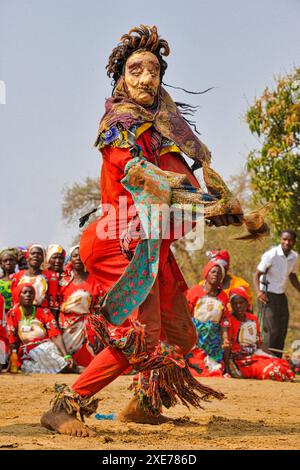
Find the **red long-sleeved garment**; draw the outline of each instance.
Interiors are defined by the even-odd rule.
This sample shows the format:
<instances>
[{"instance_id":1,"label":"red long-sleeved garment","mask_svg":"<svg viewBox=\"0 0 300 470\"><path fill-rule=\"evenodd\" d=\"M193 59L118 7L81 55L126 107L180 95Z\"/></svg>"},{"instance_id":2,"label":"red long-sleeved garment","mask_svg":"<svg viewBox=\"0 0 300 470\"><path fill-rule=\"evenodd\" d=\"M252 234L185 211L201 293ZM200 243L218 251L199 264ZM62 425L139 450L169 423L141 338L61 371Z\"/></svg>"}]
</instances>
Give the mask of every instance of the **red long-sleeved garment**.
<instances>
[{"instance_id":1,"label":"red long-sleeved garment","mask_svg":"<svg viewBox=\"0 0 300 470\"><path fill-rule=\"evenodd\" d=\"M132 197L121 183L126 163L132 159L129 149L107 147L102 149L103 163L101 175L101 204L110 204L114 208L109 215L104 214L100 220L90 225L82 235L80 246L80 255L89 272L95 275L106 291L119 279L129 262L120 249L119 236L127 222L134 214L122 214L119 205L119 196L123 197L128 206L133 205ZM183 293L187 286L170 249L173 239L164 239L161 244L158 276L151 291L146 300L134 314L145 327L145 340L148 353L154 350L160 339L167 339L170 344L178 346L185 355L194 345L197 338L195 328L192 321L186 299ZM118 350L108 347L97 356L74 384L73 389L82 396L90 396L96 393L122 373L129 367L129 363L123 354ZM199 188L199 184L183 158L178 153L170 152L159 157L159 168L187 175L192 185ZM151 127L136 140L142 148L143 155L152 163L156 163L150 144L152 131ZM116 220L120 226L115 232L114 236L103 240L97 236L97 230L104 220L108 226L114 217L114 209L116 213ZM120 328L116 328L116 335L126 335L126 328L130 327L128 319ZM133 252L139 240L135 240L130 247ZM107 232L111 235L115 227L110 226Z\"/></svg>"}]
</instances>

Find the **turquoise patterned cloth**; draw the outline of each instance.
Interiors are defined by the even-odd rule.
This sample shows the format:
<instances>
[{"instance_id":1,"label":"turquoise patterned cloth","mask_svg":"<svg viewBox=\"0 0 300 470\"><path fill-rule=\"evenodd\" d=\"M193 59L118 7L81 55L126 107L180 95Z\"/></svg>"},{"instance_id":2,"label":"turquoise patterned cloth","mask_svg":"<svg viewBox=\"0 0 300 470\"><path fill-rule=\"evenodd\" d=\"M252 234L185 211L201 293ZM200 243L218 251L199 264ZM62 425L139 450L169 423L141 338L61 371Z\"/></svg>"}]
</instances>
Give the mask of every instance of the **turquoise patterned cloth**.
<instances>
[{"instance_id":1,"label":"turquoise patterned cloth","mask_svg":"<svg viewBox=\"0 0 300 470\"><path fill-rule=\"evenodd\" d=\"M161 219L158 217L153 217L151 210L154 204L161 204L160 192L164 194L164 201L167 193L169 200L169 205L171 200L171 190L167 179L159 168L146 160L143 156L138 156L129 161L125 168L125 175L121 182L124 186L131 194L138 213L139 217L145 236L138 244L136 248L132 259L119 280L108 292L105 299L106 316L109 322L115 325L120 325L136 310L147 297L153 285L158 272L160 247L163 227L160 227ZM140 165L140 174L149 179L154 185L156 189L155 194L146 189L144 185L140 187L133 186L130 182L129 170L136 165Z\"/></svg>"},{"instance_id":2,"label":"turquoise patterned cloth","mask_svg":"<svg viewBox=\"0 0 300 470\"><path fill-rule=\"evenodd\" d=\"M193 317L193 321L195 325L197 332L198 339L197 340L197 347L201 349L208 355L213 359L218 362L222 361L223 354L222 345L221 328L219 323L212 322L211 320L206 322L200 322Z\"/></svg>"}]
</instances>

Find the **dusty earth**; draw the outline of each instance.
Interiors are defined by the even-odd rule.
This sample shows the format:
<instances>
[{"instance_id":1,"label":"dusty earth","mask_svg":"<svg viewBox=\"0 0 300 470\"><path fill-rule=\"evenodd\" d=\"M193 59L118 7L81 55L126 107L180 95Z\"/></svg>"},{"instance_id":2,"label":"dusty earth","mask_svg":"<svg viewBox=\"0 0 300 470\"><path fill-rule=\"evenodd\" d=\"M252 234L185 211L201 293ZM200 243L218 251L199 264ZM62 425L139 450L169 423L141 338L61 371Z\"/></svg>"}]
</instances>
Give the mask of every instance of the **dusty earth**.
<instances>
[{"instance_id":1,"label":"dusty earth","mask_svg":"<svg viewBox=\"0 0 300 470\"><path fill-rule=\"evenodd\" d=\"M87 424L94 426L99 433L98 438L78 438L58 435L41 427L39 421L42 412L47 409L55 382L71 384L77 376L71 375L14 375L1 373L0 378L0 449L54 449L134 450L143 449L149 450L194 449L300 449L300 409L299 405L300 387L300 378L294 383L274 383L270 381L263 381L228 379L202 379L202 382L224 392L228 398L222 401L214 400L209 403L204 403L205 410L190 410L180 405L164 414L177 420L157 426L149 425L126 424L116 421L99 421L93 416L87 419ZM99 404L98 413L118 413L130 399L131 393L127 389L132 380L130 376L122 376L99 394L102 400Z\"/></svg>"}]
</instances>

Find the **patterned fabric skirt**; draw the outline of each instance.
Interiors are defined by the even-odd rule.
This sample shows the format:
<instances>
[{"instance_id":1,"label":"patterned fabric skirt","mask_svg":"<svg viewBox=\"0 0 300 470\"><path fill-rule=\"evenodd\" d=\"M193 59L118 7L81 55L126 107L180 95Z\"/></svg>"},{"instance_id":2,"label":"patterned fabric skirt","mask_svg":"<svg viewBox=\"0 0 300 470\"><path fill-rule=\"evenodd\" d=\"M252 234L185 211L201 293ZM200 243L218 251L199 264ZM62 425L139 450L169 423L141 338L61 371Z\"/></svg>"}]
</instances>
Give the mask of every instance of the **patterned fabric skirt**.
<instances>
[{"instance_id":1,"label":"patterned fabric skirt","mask_svg":"<svg viewBox=\"0 0 300 470\"><path fill-rule=\"evenodd\" d=\"M223 352L221 345L222 345L221 332L220 325L211 321L205 322L200 322L195 319L193 319L197 332L197 345L186 357L189 366L191 371L194 376L206 376L213 377L222 376L224 371L224 365L222 360Z\"/></svg>"},{"instance_id":2,"label":"patterned fabric skirt","mask_svg":"<svg viewBox=\"0 0 300 470\"><path fill-rule=\"evenodd\" d=\"M63 358L61 354L56 346L51 340L47 340L33 348L29 352L25 352L22 358L21 370L26 373L58 373L67 366L67 362Z\"/></svg>"},{"instance_id":3,"label":"patterned fabric skirt","mask_svg":"<svg viewBox=\"0 0 300 470\"><path fill-rule=\"evenodd\" d=\"M189 367L191 372L194 377L222 377L224 373L224 365L223 361L218 362L213 359L208 355L202 349L195 347L186 357Z\"/></svg>"},{"instance_id":4,"label":"patterned fabric skirt","mask_svg":"<svg viewBox=\"0 0 300 470\"><path fill-rule=\"evenodd\" d=\"M264 380L268 379L282 382L283 381L291 381L295 376L295 375L287 361L283 359L264 354L263 351L258 350L254 355L250 356L245 356L241 358L233 358L234 362L238 368L241 373L243 378L248 378Z\"/></svg>"}]
</instances>

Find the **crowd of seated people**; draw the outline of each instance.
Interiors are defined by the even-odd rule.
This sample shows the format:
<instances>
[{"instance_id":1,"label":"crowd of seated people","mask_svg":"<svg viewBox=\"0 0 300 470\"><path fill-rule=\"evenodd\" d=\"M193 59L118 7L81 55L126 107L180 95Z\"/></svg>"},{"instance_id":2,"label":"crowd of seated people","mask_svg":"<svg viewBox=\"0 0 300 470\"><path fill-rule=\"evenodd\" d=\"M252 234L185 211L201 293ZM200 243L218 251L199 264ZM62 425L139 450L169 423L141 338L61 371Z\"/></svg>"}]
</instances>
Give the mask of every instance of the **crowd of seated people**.
<instances>
[{"instance_id":1,"label":"crowd of seated people","mask_svg":"<svg viewBox=\"0 0 300 470\"><path fill-rule=\"evenodd\" d=\"M89 317L94 307L105 294L104 290L95 277L88 273L80 257L78 244L69 249L68 255L60 244L50 244L46 250L40 244L33 244L26 248L5 248L0 253L0 369L9 370L9 358L12 350L17 351L20 369L27 373L81 372L101 349L101 345L89 322ZM270 379L281 381L288 381L293 379L295 375L288 361L277 357L264 345L257 316L253 312L253 298L249 284L243 279L234 275L229 271L230 257L226 249L207 252L210 260L204 268L202 278L199 283L186 291L186 296L197 332L197 343L187 357L190 369L195 376Z\"/></svg>"},{"instance_id":2,"label":"crowd of seated people","mask_svg":"<svg viewBox=\"0 0 300 470\"><path fill-rule=\"evenodd\" d=\"M0 370L9 370L9 360L11 351L15 350L18 355L19 366L22 371L31 373L81 372L90 362L101 346L90 325L89 316L93 307L104 294L103 290L98 281L87 272L80 258L78 245L71 248L68 255L61 245L55 244L50 245L46 251L40 244L33 244L26 248L5 248L0 253L0 265L1 269L0 284Z\"/></svg>"}]
</instances>

